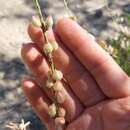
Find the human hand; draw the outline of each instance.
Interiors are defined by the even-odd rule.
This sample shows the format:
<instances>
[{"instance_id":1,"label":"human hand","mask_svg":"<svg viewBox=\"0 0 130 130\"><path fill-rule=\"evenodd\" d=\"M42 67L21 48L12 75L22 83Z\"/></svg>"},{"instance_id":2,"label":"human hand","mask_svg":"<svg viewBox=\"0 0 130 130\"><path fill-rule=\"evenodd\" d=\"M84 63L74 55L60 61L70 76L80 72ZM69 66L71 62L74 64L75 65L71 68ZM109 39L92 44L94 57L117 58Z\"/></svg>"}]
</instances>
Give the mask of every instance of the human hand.
<instances>
[{"instance_id":1,"label":"human hand","mask_svg":"<svg viewBox=\"0 0 130 130\"><path fill-rule=\"evenodd\" d=\"M67 112L66 117L67 125L65 126L65 130L130 130L130 79L108 54L95 42L94 38L77 24L73 21L68 19L61 19L56 25L54 32L50 31L48 32L48 36L50 41L54 41L55 37L60 46L56 52L54 52L54 61L57 69L62 71L66 80L67 81L62 81L64 85L62 95L66 97L66 99L62 106L66 109ZM28 30L29 35L34 43L28 43L23 45L21 52L22 57L24 61L36 77L36 81L29 79L24 80L22 85L25 94L28 100L31 104L34 110L40 118L42 122L44 122L46 126L49 130L55 130L54 125L52 120L48 115L48 105L52 103L51 93L47 89L45 86L45 82L47 78L47 73L49 69L45 58L42 52L44 41L41 29L35 27L30 24Z\"/></svg>"}]
</instances>

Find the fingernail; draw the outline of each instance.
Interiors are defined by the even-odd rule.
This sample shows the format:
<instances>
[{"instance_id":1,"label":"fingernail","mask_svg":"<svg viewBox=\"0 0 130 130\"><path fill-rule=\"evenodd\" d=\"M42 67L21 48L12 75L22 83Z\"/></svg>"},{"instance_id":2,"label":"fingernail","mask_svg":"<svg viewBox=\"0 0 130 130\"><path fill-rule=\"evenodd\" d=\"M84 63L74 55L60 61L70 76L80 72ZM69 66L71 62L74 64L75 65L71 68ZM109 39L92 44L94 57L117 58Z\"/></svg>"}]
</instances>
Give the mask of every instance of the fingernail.
<instances>
[{"instance_id":1,"label":"fingernail","mask_svg":"<svg viewBox=\"0 0 130 130\"><path fill-rule=\"evenodd\" d=\"M87 34L92 38L90 39L96 40L95 36L90 33Z\"/></svg>"}]
</instances>

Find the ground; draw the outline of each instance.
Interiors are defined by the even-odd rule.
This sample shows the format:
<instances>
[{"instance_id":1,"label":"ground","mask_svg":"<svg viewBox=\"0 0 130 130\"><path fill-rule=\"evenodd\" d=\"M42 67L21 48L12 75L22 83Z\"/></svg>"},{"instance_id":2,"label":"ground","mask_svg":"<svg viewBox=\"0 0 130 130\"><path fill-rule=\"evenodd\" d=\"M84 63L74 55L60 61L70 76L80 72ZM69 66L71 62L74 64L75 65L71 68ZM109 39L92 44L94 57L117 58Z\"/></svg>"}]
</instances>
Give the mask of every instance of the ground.
<instances>
[{"instance_id":1,"label":"ground","mask_svg":"<svg viewBox=\"0 0 130 130\"><path fill-rule=\"evenodd\" d=\"M1 130L6 130L5 125L9 122L19 122L23 117L27 121L31 121L30 130L41 130L45 129L45 128L37 117L32 110L30 106L27 102L25 98L21 89L21 80L29 73L30 73L24 65L21 59L20 52L21 45L26 42L30 40L26 32L28 23L31 19L32 15L35 15L35 12L33 4L31 0L9 0L8 2L5 0L0 0L0 126ZM112 25L111 14L106 8L106 4L107 0L71 0L70 7L75 14L78 18L78 22L87 30L96 36L100 36L106 39L113 34L114 30L115 30ZM53 15L56 22L60 18L64 16L65 12L63 9L63 1L59 0L41 0L41 3L43 11L46 17L49 14ZM117 12L121 15L123 10L124 10L130 13L130 0L115 0L113 4L111 0L109 0L109 4L112 9L112 12Z\"/></svg>"}]
</instances>

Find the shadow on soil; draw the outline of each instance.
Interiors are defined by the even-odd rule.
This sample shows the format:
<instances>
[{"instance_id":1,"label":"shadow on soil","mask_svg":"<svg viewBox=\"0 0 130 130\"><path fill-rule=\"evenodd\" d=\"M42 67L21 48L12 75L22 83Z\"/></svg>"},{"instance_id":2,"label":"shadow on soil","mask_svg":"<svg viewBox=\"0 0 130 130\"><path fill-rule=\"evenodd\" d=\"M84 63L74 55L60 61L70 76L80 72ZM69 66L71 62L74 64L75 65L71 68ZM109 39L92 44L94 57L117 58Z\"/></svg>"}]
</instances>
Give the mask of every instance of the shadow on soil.
<instances>
[{"instance_id":1,"label":"shadow on soil","mask_svg":"<svg viewBox=\"0 0 130 130\"><path fill-rule=\"evenodd\" d=\"M22 92L20 84L21 84L20 82L28 73L24 65L19 58L15 58L10 60L3 55L0 55L0 126L1 130L7 130L4 126L10 122L14 122L18 123L22 121L20 120L24 117L25 121L30 121L31 123L30 128L27 130L45 130L45 128L44 126L32 110L30 105L27 102ZM19 89L21 90L19 93Z\"/></svg>"}]
</instances>

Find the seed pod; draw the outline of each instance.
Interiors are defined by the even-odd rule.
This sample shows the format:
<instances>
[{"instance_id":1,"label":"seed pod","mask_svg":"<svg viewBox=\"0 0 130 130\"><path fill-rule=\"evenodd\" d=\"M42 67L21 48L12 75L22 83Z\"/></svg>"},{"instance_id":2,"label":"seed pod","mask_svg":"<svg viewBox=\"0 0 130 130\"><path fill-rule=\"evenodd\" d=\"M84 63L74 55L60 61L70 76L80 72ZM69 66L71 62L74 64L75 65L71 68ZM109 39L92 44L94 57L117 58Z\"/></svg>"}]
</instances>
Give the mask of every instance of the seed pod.
<instances>
[{"instance_id":1,"label":"seed pod","mask_svg":"<svg viewBox=\"0 0 130 130\"><path fill-rule=\"evenodd\" d=\"M48 88L52 88L54 84L52 81L47 80L46 83L46 87Z\"/></svg>"},{"instance_id":2,"label":"seed pod","mask_svg":"<svg viewBox=\"0 0 130 130\"><path fill-rule=\"evenodd\" d=\"M53 20L52 16L48 16L46 19L46 23L45 21L46 25L47 30L52 29L53 25Z\"/></svg>"},{"instance_id":3,"label":"seed pod","mask_svg":"<svg viewBox=\"0 0 130 130\"><path fill-rule=\"evenodd\" d=\"M55 41L51 42L51 43L54 51L58 49L58 43Z\"/></svg>"},{"instance_id":4,"label":"seed pod","mask_svg":"<svg viewBox=\"0 0 130 130\"><path fill-rule=\"evenodd\" d=\"M55 123L57 126L60 125L64 125L65 123L65 121L64 117L56 117L55 119Z\"/></svg>"},{"instance_id":5,"label":"seed pod","mask_svg":"<svg viewBox=\"0 0 130 130\"><path fill-rule=\"evenodd\" d=\"M58 116L61 117L65 117L66 112L64 108L60 107L58 110Z\"/></svg>"},{"instance_id":6,"label":"seed pod","mask_svg":"<svg viewBox=\"0 0 130 130\"><path fill-rule=\"evenodd\" d=\"M52 45L49 43L47 43L45 44L43 49L45 54L47 55L51 53L52 53L53 49Z\"/></svg>"},{"instance_id":7,"label":"seed pod","mask_svg":"<svg viewBox=\"0 0 130 130\"><path fill-rule=\"evenodd\" d=\"M52 76L53 76L53 79L57 81L57 80L61 80L63 77L63 75L61 71L57 70L55 70Z\"/></svg>"},{"instance_id":8,"label":"seed pod","mask_svg":"<svg viewBox=\"0 0 130 130\"><path fill-rule=\"evenodd\" d=\"M65 96L60 92L58 92L56 96L58 104L59 103L60 104L64 103L65 99Z\"/></svg>"},{"instance_id":9,"label":"seed pod","mask_svg":"<svg viewBox=\"0 0 130 130\"><path fill-rule=\"evenodd\" d=\"M48 113L51 118L55 117L56 113L56 106L53 102L53 104L49 106L48 111Z\"/></svg>"},{"instance_id":10,"label":"seed pod","mask_svg":"<svg viewBox=\"0 0 130 130\"><path fill-rule=\"evenodd\" d=\"M41 23L39 19L34 16L32 16L32 24L36 27L41 27Z\"/></svg>"},{"instance_id":11,"label":"seed pod","mask_svg":"<svg viewBox=\"0 0 130 130\"><path fill-rule=\"evenodd\" d=\"M57 81L55 82L53 87L54 91L59 91L63 90L63 86L61 82L59 81Z\"/></svg>"}]
</instances>

